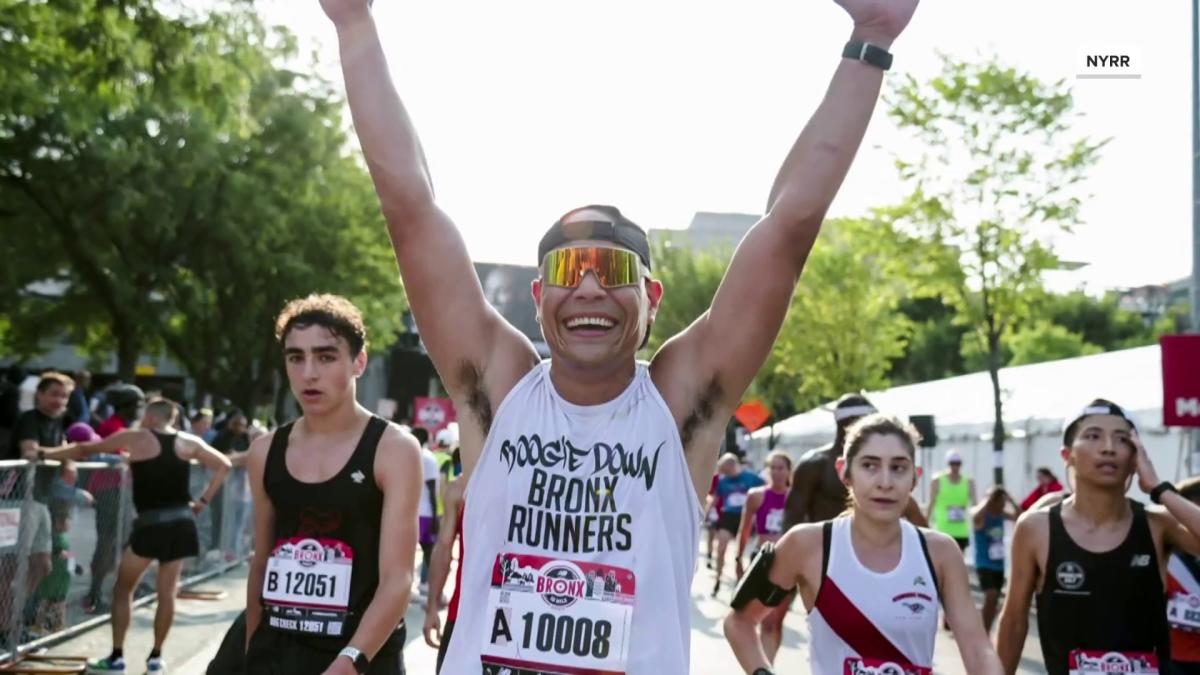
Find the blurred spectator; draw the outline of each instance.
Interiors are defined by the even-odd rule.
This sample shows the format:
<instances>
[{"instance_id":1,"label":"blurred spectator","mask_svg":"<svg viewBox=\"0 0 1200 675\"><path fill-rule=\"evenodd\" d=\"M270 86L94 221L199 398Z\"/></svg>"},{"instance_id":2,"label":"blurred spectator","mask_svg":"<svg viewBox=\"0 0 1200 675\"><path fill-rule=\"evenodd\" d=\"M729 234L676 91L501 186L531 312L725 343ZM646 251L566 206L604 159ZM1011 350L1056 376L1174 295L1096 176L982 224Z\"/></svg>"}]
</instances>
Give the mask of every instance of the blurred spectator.
<instances>
[{"instance_id":1,"label":"blurred spectator","mask_svg":"<svg viewBox=\"0 0 1200 675\"><path fill-rule=\"evenodd\" d=\"M201 408L195 414L191 416L191 433L199 437L206 442L211 444L215 440L216 432L213 428L213 411L208 408Z\"/></svg>"},{"instance_id":2,"label":"blurred spectator","mask_svg":"<svg viewBox=\"0 0 1200 675\"><path fill-rule=\"evenodd\" d=\"M95 523L97 542L91 563L91 575L89 589L83 601L85 611L92 613L104 610L101 588L107 575L115 569L118 552L124 542L118 542L120 532L121 496L120 488L123 472L121 468L92 470L88 478L87 489L94 497L96 509ZM111 407L113 413L101 422L96 431L101 438L106 438L135 424L141 418L146 398L144 393L137 385L117 384L108 388L104 394L105 404Z\"/></svg>"},{"instance_id":3,"label":"blurred spectator","mask_svg":"<svg viewBox=\"0 0 1200 675\"><path fill-rule=\"evenodd\" d=\"M92 413L90 404L91 382L91 373L86 370L79 370L75 376L75 387L71 394L66 415L68 424L79 422L91 424L92 420Z\"/></svg>"},{"instance_id":4,"label":"blurred spectator","mask_svg":"<svg viewBox=\"0 0 1200 675\"><path fill-rule=\"evenodd\" d=\"M211 445L217 450L229 457L234 467L240 467L244 462L243 456L248 451L251 440L248 431L248 422L246 417L239 409L230 413L224 425L216 435ZM226 498L226 486L222 485L214 496L209 508L211 515L211 537L209 550L219 550L224 542L223 537L227 534L222 527ZM239 482L235 476L234 485ZM235 498L241 495L230 495Z\"/></svg>"},{"instance_id":5,"label":"blurred spectator","mask_svg":"<svg viewBox=\"0 0 1200 675\"><path fill-rule=\"evenodd\" d=\"M66 445L64 418L74 382L68 377L59 373L47 372L37 382L34 408L24 412L17 418L6 458L36 461L47 459L68 459L70 451ZM34 475L33 502L23 503L19 529L19 550L30 551L29 571L26 580L28 590L32 592L51 571L52 538L50 513L48 506L56 472L48 467L39 467ZM23 493L19 479L24 473L12 472L5 476L6 480L0 491L9 499L22 499Z\"/></svg>"},{"instance_id":6,"label":"blurred spectator","mask_svg":"<svg viewBox=\"0 0 1200 675\"><path fill-rule=\"evenodd\" d=\"M1022 512L1028 510L1042 497L1048 494L1062 491L1063 487L1059 482L1053 472L1047 467L1040 467L1036 473L1037 485L1021 503Z\"/></svg>"}]
</instances>

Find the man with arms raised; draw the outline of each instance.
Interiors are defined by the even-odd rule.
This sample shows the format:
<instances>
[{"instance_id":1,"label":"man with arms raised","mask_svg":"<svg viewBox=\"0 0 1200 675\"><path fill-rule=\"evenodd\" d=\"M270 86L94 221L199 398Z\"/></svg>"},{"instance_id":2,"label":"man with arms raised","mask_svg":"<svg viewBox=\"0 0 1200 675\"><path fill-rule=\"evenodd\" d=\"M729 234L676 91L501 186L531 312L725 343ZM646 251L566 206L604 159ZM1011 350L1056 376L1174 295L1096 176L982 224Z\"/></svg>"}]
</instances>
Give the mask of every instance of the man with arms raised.
<instances>
[{"instance_id":1,"label":"man with arms raised","mask_svg":"<svg viewBox=\"0 0 1200 675\"><path fill-rule=\"evenodd\" d=\"M1075 493L1049 508L1036 508L1020 517L1014 532L1011 556L1011 578L1000 620L996 648L1009 674L1016 673L1027 633L1031 600L1036 592L1039 635L1046 669L1050 675L1088 675L1111 672L1164 673L1170 660L1164 579L1170 553L1177 550L1194 555L1200 552L1200 507L1181 496L1170 483L1160 481L1132 422L1123 409L1108 400L1096 399L1070 420L1064 431L1062 455L1075 476ZM1159 506L1146 506L1125 496L1135 473L1140 488Z\"/></svg>"},{"instance_id":2,"label":"man with arms raised","mask_svg":"<svg viewBox=\"0 0 1200 675\"><path fill-rule=\"evenodd\" d=\"M647 235L612 206L590 206L569 211L544 234L537 254L542 273L531 289L552 360L540 363L530 342L488 305L458 230L436 203L418 137L390 79L379 35L366 0L321 0L337 29L351 114L383 208L409 300L426 346L459 412L464 470L469 481L464 525L466 554L460 612L443 670L454 673L618 672L633 675L688 672L692 578L702 497L706 494L727 420L772 347L809 250L866 130L890 56L886 51L914 12L917 0L839 0L856 24L826 96L788 155L768 197L767 215L744 237L709 311L660 350L649 365L636 362L635 353L645 342L664 288L652 278ZM588 576L605 583L584 597Z\"/></svg>"},{"instance_id":3,"label":"man with arms raised","mask_svg":"<svg viewBox=\"0 0 1200 675\"><path fill-rule=\"evenodd\" d=\"M372 414L356 402L356 381L366 368L366 333L358 308L340 296L314 295L290 302L276 320L276 334L282 346L289 385L302 410L301 418L253 441L247 465L254 505L255 545L247 583L247 636L246 675L403 675L402 650L405 634L402 618L411 593L421 475L419 444L410 434Z\"/></svg>"}]
</instances>

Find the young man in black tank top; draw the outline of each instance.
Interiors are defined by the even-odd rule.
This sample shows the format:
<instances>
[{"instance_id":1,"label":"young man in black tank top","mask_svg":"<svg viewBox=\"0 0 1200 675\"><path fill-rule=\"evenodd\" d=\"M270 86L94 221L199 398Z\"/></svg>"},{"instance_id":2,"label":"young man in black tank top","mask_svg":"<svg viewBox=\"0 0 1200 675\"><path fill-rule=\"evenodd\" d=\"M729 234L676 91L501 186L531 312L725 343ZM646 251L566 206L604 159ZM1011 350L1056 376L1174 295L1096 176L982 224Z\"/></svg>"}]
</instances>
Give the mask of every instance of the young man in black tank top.
<instances>
[{"instance_id":1,"label":"young man in black tank top","mask_svg":"<svg viewBox=\"0 0 1200 675\"><path fill-rule=\"evenodd\" d=\"M162 673L166 669L160 651L173 621L175 597L183 560L200 553L195 518L209 504L230 469L230 460L198 437L174 429L177 406L167 399L158 398L147 403L141 428L121 431L103 440L76 446L81 454L126 452L132 475L133 499L137 514L129 540L119 565L113 593L112 616L113 651L110 656L88 663L88 673L124 673L123 643L130 620L133 593L149 565L156 560L159 564L156 579L157 601L154 625L154 646L148 658L146 673ZM189 491L192 459L211 471L211 478L203 493L193 501Z\"/></svg>"},{"instance_id":2,"label":"young man in black tank top","mask_svg":"<svg viewBox=\"0 0 1200 675\"><path fill-rule=\"evenodd\" d=\"M248 579L246 675L402 675L403 617L411 593L422 472L418 444L410 434L372 414L356 402L356 380L366 368L366 335L358 308L339 296L315 295L289 303L277 319L276 334L282 344L289 384L304 416L253 441L246 464L254 500L255 546Z\"/></svg>"},{"instance_id":3,"label":"young man in black tank top","mask_svg":"<svg viewBox=\"0 0 1200 675\"><path fill-rule=\"evenodd\" d=\"M1200 508L1179 495L1172 485L1160 481L1131 419L1117 404L1098 398L1069 422L1064 433L1062 455L1075 475L1075 493L1056 505L1027 512L1018 522L1013 536L1011 578L998 632L998 650L1008 673L1016 673L1027 632L1031 598L1037 593L1038 625L1044 660L1049 675L1089 675L1102 672L1165 673L1170 659L1163 580L1169 555L1174 549L1196 554L1200 549ZM1135 473L1139 488L1162 506L1146 506L1125 497Z\"/></svg>"}]
</instances>

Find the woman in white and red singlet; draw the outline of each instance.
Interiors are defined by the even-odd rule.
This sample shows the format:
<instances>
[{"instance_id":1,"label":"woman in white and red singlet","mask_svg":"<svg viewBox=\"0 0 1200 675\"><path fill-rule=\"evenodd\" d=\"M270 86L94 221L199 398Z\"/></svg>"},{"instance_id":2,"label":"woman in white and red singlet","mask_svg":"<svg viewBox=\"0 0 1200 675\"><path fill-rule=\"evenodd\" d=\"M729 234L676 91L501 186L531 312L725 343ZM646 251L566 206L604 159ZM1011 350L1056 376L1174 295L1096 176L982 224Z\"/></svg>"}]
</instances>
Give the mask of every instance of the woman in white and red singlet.
<instances>
[{"instance_id":1,"label":"woman in white and red singlet","mask_svg":"<svg viewBox=\"0 0 1200 675\"><path fill-rule=\"evenodd\" d=\"M791 480L792 462L787 454L779 450L769 453L766 459L769 484L751 489L744 508L738 535L738 575L742 575L741 565L752 531L757 538L756 548L760 548L766 542L776 542L783 535L784 508ZM782 642L782 625L790 603L782 603L764 619L761 625L762 645L772 663Z\"/></svg>"},{"instance_id":2,"label":"woman in white and red singlet","mask_svg":"<svg viewBox=\"0 0 1200 675\"><path fill-rule=\"evenodd\" d=\"M939 603L944 606L967 672L977 675L1001 675L1003 671L970 594L966 566L956 542L943 534L917 528L902 518L919 473L914 463L917 434L911 426L890 415L874 414L863 418L848 431L843 458L837 460L837 469L848 488L852 503L847 514L823 523L796 525L778 541L767 579L780 591L796 588L809 614L810 666L813 675L902 672L908 675L931 675L934 645L939 627ZM760 675L772 672L755 627L772 609L758 600L752 600L726 617L725 633L744 671Z\"/></svg>"}]
</instances>

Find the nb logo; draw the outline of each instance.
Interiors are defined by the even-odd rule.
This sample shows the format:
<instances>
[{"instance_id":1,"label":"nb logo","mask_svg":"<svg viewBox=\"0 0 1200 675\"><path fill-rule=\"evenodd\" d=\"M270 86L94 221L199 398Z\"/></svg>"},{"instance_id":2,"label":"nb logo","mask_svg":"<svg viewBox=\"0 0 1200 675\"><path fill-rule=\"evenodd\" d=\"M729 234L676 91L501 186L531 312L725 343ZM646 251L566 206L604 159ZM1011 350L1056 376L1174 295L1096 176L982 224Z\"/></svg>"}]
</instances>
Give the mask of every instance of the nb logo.
<instances>
[{"instance_id":1,"label":"nb logo","mask_svg":"<svg viewBox=\"0 0 1200 675\"><path fill-rule=\"evenodd\" d=\"M365 475L361 470L357 470L349 476L356 484L360 484L365 480Z\"/></svg>"},{"instance_id":2,"label":"nb logo","mask_svg":"<svg viewBox=\"0 0 1200 675\"><path fill-rule=\"evenodd\" d=\"M1150 564L1150 555L1146 554L1135 554L1132 558L1130 566L1133 567L1148 567Z\"/></svg>"},{"instance_id":3,"label":"nb logo","mask_svg":"<svg viewBox=\"0 0 1200 675\"><path fill-rule=\"evenodd\" d=\"M1176 416L1181 417L1185 416L1200 417L1200 398L1188 398L1178 397L1175 401L1175 412Z\"/></svg>"}]
</instances>

